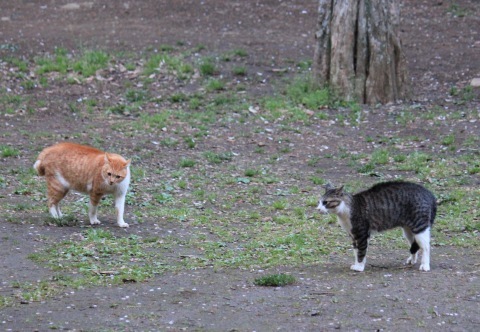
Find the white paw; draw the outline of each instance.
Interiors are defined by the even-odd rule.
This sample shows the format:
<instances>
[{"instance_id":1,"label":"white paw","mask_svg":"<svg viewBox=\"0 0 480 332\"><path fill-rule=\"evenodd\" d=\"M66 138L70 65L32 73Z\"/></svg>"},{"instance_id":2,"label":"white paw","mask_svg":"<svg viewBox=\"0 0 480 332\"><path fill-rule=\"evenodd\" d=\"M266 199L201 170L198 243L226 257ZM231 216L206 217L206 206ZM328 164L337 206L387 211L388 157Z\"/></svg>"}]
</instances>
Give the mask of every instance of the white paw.
<instances>
[{"instance_id":1,"label":"white paw","mask_svg":"<svg viewBox=\"0 0 480 332\"><path fill-rule=\"evenodd\" d=\"M422 271L430 271L430 267L429 264L421 264L419 270Z\"/></svg>"},{"instance_id":2,"label":"white paw","mask_svg":"<svg viewBox=\"0 0 480 332\"><path fill-rule=\"evenodd\" d=\"M128 223L122 222L123 223L118 223L118 226L124 228L128 228L129 226L129 224Z\"/></svg>"},{"instance_id":3,"label":"white paw","mask_svg":"<svg viewBox=\"0 0 480 332\"><path fill-rule=\"evenodd\" d=\"M62 215L58 208L55 206L51 206L53 207L50 207L49 211L51 215L54 219L58 219L62 217Z\"/></svg>"},{"instance_id":4,"label":"white paw","mask_svg":"<svg viewBox=\"0 0 480 332\"><path fill-rule=\"evenodd\" d=\"M417 260L417 254L414 254L412 255L407 259L406 264L408 265L412 265L416 264Z\"/></svg>"},{"instance_id":5,"label":"white paw","mask_svg":"<svg viewBox=\"0 0 480 332\"><path fill-rule=\"evenodd\" d=\"M358 263L351 265L350 269L358 272L363 272L364 270L364 265L362 264L356 264Z\"/></svg>"},{"instance_id":6,"label":"white paw","mask_svg":"<svg viewBox=\"0 0 480 332\"><path fill-rule=\"evenodd\" d=\"M101 223L98 219L91 219L90 222L91 225L97 225Z\"/></svg>"}]
</instances>

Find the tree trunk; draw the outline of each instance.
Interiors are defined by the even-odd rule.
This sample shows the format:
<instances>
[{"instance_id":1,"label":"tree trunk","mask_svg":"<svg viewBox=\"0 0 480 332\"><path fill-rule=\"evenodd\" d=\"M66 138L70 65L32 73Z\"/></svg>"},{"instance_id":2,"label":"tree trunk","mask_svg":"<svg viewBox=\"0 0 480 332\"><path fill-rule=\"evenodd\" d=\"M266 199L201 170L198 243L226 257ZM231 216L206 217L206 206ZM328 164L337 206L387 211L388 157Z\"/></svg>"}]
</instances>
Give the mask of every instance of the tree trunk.
<instances>
[{"instance_id":1,"label":"tree trunk","mask_svg":"<svg viewBox=\"0 0 480 332\"><path fill-rule=\"evenodd\" d=\"M338 97L348 101L356 101L369 104L384 103L400 100L408 97L406 60L402 52L399 34L399 24L400 16L397 0L319 0L318 21L313 68L314 80L318 85L330 87Z\"/></svg>"}]
</instances>

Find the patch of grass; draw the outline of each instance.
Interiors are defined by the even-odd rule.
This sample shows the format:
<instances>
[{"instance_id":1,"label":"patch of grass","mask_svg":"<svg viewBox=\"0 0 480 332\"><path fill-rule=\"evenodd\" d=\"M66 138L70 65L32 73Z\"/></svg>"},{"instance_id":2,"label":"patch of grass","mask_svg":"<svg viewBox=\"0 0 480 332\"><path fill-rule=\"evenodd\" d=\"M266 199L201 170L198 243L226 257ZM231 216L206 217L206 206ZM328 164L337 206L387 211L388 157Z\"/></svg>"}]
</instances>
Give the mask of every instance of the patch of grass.
<instances>
[{"instance_id":1,"label":"patch of grass","mask_svg":"<svg viewBox=\"0 0 480 332\"><path fill-rule=\"evenodd\" d=\"M201 99L196 97L194 97L189 100L189 107L194 110L199 109L202 104Z\"/></svg>"},{"instance_id":2,"label":"patch of grass","mask_svg":"<svg viewBox=\"0 0 480 332\"><path fill-rule=\"evenodd\" d=\"M169 98L172 103L179 103L184 102L188 100L188 96L183 93L175 93L171 95L170 98Z\"/></svg>"},{"instance_id":3,"label":"patch of grass","mask_svg":"<svg viewBox=\"0 0 480 332\"><path fill-rule=\"evenodd\" d=\"M196 143L194 138L190 137L184 137L184 142L188 145L186 146L190 149L194 149L196 147Z\"/></svg>"},{"instance_id":4,"label":"patch of grass","mask_svg":"<svg viewBox=\"0 0 480 332\"><path fill-rule=\"evenodd\" d=\"M219 164L225 161L231 161L233 157L233 155L231 152L227 152L217 153L210 151L206 151L203 155L209 162L215 164Z\"/></svg>"},{"instance_id":5,"label":"patch of grass","mask_svg":"<svg viewBox=\"0 0 480 332\"><path fill-rule=\"evenodd\" d=\"M205 58L200 61L199 68L200 74L203 76L213 76L216 72L217 70L215 65L213 61L209 58Z\"/></svg>"},{"instance_id":6,"label":"patch of grass","mask_svg":"<svg viewBox=\"0 0 480 332\"><path fill-rule=\"evenodd\" d=\"M1 157L5 158L12 157L16 157L20 155L20 151L18 149L8 146L4 145L0 145L0 153Z\"/></svg>"},{"instance_id":7,"label":"patch of grass","mask_svg":"<svg viewBox=\"0 0 480 332\"><path fill-rule=\"evenodd\" d=\"M480 165L475 165L473 166L468 168L468 170L467 170L470 175L471 173L471 175L480 173Z\"/></svg>"},{"instance_id":8,"label":"patch of grass","mask_svg":"<svg viewBox=\"0 0 480 332\"><path fill-rule=\"evenodd\" d=\"M63 217L59 218L54 218L50 216L45 219L44 224L47 225L61 227L70 227L77 226L78 224L78 220L72 215L64 215Z\"/></svg>"},{"instance_id":9,"label":"patch of grass","mask_svg":"<svg viewBox=\"0 0 480 332\"><path fill-rule=\"evenodd\" d=\"M331 104L332 100L329 89L317 89L312 82L309 77L302 77L294 79L292 83L288 86L286 90L286 94L295 104L300 105L298 104L304 105L308 109L314 110Z\"/></svg>"},{"instance_id":10,"label":"patch of grass","mask_svg":"<svg viewBox=\"0 0 480 332\"><path fill-rule=\"evenodd\" d=\"M158 47L158 49L159 51L164 52L172 52L176 49L172 46L167 44L163 44Z\"/></svg>"},{"instance_id":11,"label":"patch of grass","mask_svg":"<svg viewBox=\"0 0 480 332\"><path fill-rule=\"evenodd\" d=\"M160 143L163 146L171 148L176 147L178 144L179 143L177 139L169 137L165 137L167 138L161 140Z\"/></svg>"},{"instance_id":12,"label":"patch of grass","mask_svg":"<svg viewBox=\"0 0 480 332\"><path fill-rule=\"evenodd\" d=\"M125 96L127 101L134 103L135 102L142 102L147 100L148 96L147 91L143 90L133 89L129 89L128 91L127 89Z\"/></svg>"},{"instance_id":13,"label":"patch of grass","mask_svg":"<svg viewBox=\"0 0 480 332\"><path fill-rule=\"evenodd\" d=\"M408 171L413 171L417 173L425 172L431 159L431 158L428 154L420 152L416 152L409 154L406 159L405 162L398 166L399 170Z\"/></svg>"},{"instance_id":14,"label":"patch of grass","mask_svg":"<svg viewBox=\"0 0 480 332\"><path fill-rule=\"evenodd\" d=\"M375 165L372 163L367 163L362 165L357 169L357 171L362 174L369 174L375 171Z\"/></svg>"},{"instance_id":15,"label":"patch of grass","mask_svg":"<svg viewBox=\"0 0 480 332\"><path fill-rule=\"evenodd\" d=\"M35 81L31 80L26 80L22 82L21 83L20 85L26 90L33 90L36 86L36 85Z\"/></svg>"},{"instance_id":16,"label":"patch of grass","mask_svg":"<svg viewBox=\"0 0 480 332\"><path fill-rule=\"evenodd\" d=\"M149 58L146 62L144 66L143 74L147 76L157 73L164 70L171 74L175 74L179 79L186 79L192 75L194 71L193 66L189 64L184 62L180 56L174 56L163 53L155 54Z\"/></svg>"},{"instance_id":17,"label":"patch of grass","mask_svg":"<svg viewBox=\"0 0 480 332\"><path fill-rule=\"evenodd\" d=\"M327 181L323 178L315 176L313 176L310 178L313 184L316 185L324 185Z\"/></svg>"},{"instance_id":18,"label":"patch of grass","mask_svg":"<svg viewBox=\"0 0 480 332\"><path fill-rule=\"evenodd\" d=\"M89 77L94 75L97 70L106 68L108 63L111 57L106 53L102 51L87 51L83 53L80 59L74 62L72 66L73 70L80 74L84 77Z\"/></svg>"},{"instance_id":19,"label":"patch of grass","mask_svg":"<svg viewBox=\"0 0 480 332\"><path fill-rule=\"evenodd\" d=\"M153 74L159 71L159 67L160 63L164 60L165 56L161 54L158 54L154 55L148 59L144 66L143 73L143 74L148 76Z\"/></svg>"},{"instance_id":20,"label":"patch of grass","mask_svg":"<svg viewBox=\"0 0 480 332\"><path fill-rule=\"evenodd\" d=\"M311 60L307 60L305 61L301 61L297 63L297 67L301 70L305 71L311 68L312 64L312 62Z\"/></svg>"},{"instance_id":21,"label":"patch of grass","mask_svg":"<svg viewBox=\"0 0 480 332\"><path fill-rule=\"evenodd\" d=\"M37 67L36 72L40 75L51 72L58 72L63 74L67 73L70 66L71 68L71 61L68 57L67 52L64 48L56 48L55 52L53 57L45 57L36 59L36 63Z\"/></svg>"},{"instance_id":22,"label":"patch of grass","mask_svg":"<svg viewBox=\"0 0 480 332\"><path fill-rule=\"evenodd\" d=\"M408 109L409 110L405 110L398 113L395 118L396 122L396 124L399 124L403 126L407 126L406 125L415 121L417 117L415 113L412 110Z\"/></svg>"},{"instance_id":23,"label":"patch of grass","mask_svg":"<svg viewBox=\"0 0 480 332\"><path fill-rule=\"evenodd\" d=\"M247 71L246 67L242 66L237 66L232 69L232 73L237 76L246 76L247 72Z\"/></svg>"},{"instance_id":24,"label":"patch of grass","mask_svg":"<svg viewBox=\"0 0 480 332\"><path fill-rule=\"evenodd\" d=\"M253 177L257 176L260 172L258 170L254 169L247 169L244 171L244 175L248 177Z\"/></svg>"},{"instance_id":25,"label":"patch of grass","mask_svg":"<svg viewBox=\"0 0 480 332\"><path fill-rule=\"evenodd\" d=\"M231 52L236 56L241 57L247 57L248 55L247 51L246 51L242 49L235 49Z\"/></svg>"},{"instance_id":26,"label":"patch of grass","mask_svg":"<svg viewBox=\"0 0 480 332\"><path fill-rule=\"evenodd\" d=\"M388 164L389 160L389 151L385 149L375 149L371 156L371 163L373 163L375 165L383 165Z\"/></svg>"},{"instance_id":27,"label":"patch of grass","mask_svg":"<svg viewBox=\"0 0 480 332\"><path fill-rule=\"evenodd\" d=\"M29 69L29 67L28 62L25 61L21 59L12 57L8 57L4 60L9 63L16 67L17 67L18 71L24 73L28 73Z\"/></svg>"},{"instance_id":28,"label":"patch of grass","mask_svg":"<svg viewBox=\"0 0 480 332\"><path fill-rule=\"evenodd\" d=\"M207 81L206 87L207 91L219 91L224 89L225 87L225 83L222 81L218 79L214 79L212 78Z\"/></svg>"},{"instance_id":29,"label":"patch of grass","mask_svg":"<svg viewBox=\"0 0 480 332\"><path fill-rule=\"evenodd\" d=\"M407 158L407 156L403 154L398 154L393 156L393 160L398 163L404 162Z\"/></svg>"},{"instance_id":30,"label":"patch of grass","mask_svg":"<svg viewBox=\"0 0 480 332\"><path fill-rule=\"evenodd\" d=\"M196 162L194 160L188 159L182 159L180 162L180 167L186 168L190 168L195 166Z\"/></svg>"},{"instance_id":31,"label":"patch of grass","mask_svg":"<svg viewBox=\"0 0 480 332\"><path fill-rule=\"evenodd\" d=\"M456 1L453 1L450 5L447 10L447 12L451 13L453 16L458 17L462 17L466 16L469 12L469 10L465 8L460 6Z\"/></svg>"},{"instance_id":32,"label":"patch of grass","mask_svg":"<svg viewBox=\"0 0 480 332\"><path fill-rule=\"evenodd\" d=\"M134 127L140 130L144 130L150 128L160 129L166 127L170 122L171 112L167 110L160 111L162 112L151 114L141 114L139 119L135 121Z\"/></svg>"},{"instance_id":33,"label":"patch of grass","mask_svg":"<svg viewBox=\"0 0 480 332\"><path fill-rule=\"evenodd\" d=\"M273 209L278 210L285 210L288 205L287 201L285 200L279 200L272 203L272 205Z\"/></svg>"},{"instance_id":34,"label":"patch of grass","mask_svg":"<svg viewBox=\"0 0 480 332\"><path fill-rule=\"evenodd\" d=\"M295 277L291 275L283 274L270 274L272 275L268 275L257 278L254 280L254 284L258 286L277 287L279 287L294 284L296 281Z\"/></svg>"}]
</instances>

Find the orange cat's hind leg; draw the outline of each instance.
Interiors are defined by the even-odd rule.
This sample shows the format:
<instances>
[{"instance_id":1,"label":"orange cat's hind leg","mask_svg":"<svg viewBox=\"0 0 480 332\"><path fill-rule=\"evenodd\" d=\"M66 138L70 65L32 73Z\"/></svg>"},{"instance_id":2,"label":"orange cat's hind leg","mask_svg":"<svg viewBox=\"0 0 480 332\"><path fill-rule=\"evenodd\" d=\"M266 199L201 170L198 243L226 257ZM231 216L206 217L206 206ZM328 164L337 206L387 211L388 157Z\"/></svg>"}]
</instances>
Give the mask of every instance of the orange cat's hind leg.
<instances>
[{"instance_id":1,"label":"orange cat's hind leg","mask_svg":"<svg viewBox=\"0 0 480 332\"><path fill-rule=\"evenodd\" d=\"M89 214L90 224L92 225L102 223L98 220L97 215L97 211L98 205L103 195L99 194L92 194L94 193L90 194L90 199Z\"/></svg>"},{"instance_id":2,"label":"orange cat's hind leg","mask_svg":"<svg viewBox=\"0 0 480 332\"><path fill-rule=\"evenodd\" d=\"M65 196L69 191L68 187L66 187L59 181L55 177L47 178L47 191L48 205L49 211L53 218L60 218L63 216L61 212L59 207L59 203Z\"/></svg>"}]
</instances>

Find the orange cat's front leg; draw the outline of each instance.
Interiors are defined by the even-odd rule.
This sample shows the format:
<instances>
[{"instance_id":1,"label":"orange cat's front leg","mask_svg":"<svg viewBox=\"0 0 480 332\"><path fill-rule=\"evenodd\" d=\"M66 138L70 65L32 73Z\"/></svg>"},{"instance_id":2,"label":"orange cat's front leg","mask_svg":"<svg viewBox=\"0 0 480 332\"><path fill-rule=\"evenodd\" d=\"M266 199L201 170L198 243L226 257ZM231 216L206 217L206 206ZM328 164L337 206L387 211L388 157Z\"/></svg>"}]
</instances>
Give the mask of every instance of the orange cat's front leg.
<instances>
[{"instance_id":1,"label":"orange cat's front leg","mask_svg":"<svg viewBox=\"0 0 480 332\"><path fill-rule=\"evenodd\" d=\"M90 196L89 216L91 226L92 225L98 224L102 223L98 220L97 215L97 211L98 205L103 195L101 194L97 194L91 193Z\"/></svg>"},{"instance_id":2,"label":"orange cat's front leg","mask_svg":"<svg viewBox=\"0 0 480 332\"><path fill-rule=\"evenodd\" d=\"M121 192L117 192L115 195L115 207L117 214L117 223L119 227L123 227L124 228L129 227L129 224L124 221L123 217L124 213L125 197L126 193Z\"/></svg>"}]
</instances>

